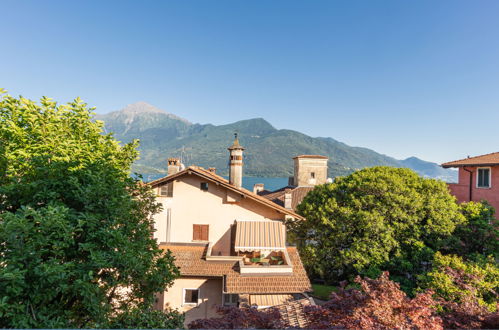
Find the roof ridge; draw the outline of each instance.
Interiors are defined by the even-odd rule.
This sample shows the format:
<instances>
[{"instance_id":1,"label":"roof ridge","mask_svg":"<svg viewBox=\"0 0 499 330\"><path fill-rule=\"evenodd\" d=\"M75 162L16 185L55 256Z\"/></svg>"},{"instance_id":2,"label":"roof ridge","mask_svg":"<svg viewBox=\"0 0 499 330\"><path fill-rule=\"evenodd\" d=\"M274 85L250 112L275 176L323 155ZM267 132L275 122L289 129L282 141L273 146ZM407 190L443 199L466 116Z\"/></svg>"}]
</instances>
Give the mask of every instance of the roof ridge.
<instances>
[{"instance_id":1,"label":"roof ridge","mask_svg":"<svg viewBox=\"0 0 499 330\"><path fill-rule=\"evenodd\" d=\"M446 162L441 164L442 166L454 164L465 161L475 160L480 158L489 156L497 154L499 155L499 152L491 152L491 153L470 157L465 158L457 160Z\"/></svg>"}]
</instances>

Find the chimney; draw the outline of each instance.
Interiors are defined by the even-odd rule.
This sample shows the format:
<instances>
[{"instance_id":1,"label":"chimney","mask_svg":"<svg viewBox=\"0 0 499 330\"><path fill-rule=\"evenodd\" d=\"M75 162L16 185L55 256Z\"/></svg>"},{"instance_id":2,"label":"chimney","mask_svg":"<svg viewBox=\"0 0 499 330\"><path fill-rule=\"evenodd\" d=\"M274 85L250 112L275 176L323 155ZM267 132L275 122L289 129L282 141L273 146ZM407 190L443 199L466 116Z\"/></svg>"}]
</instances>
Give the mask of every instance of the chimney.
<instances>
[{"instance_id":1,"label":"chimney","mask_svg":"<svg viewBox=\"0 0 499 330\"><path fill-rule=\"evenodd\" d=\"M167 173L168 176L179 172L181 169L181 164L179 159L177 158L168 158L168 162Z\"/></svg>"},{"instance_id":2,"label":"chimney","mask_svg":"<svg viewBox=\"0 0 499 330\"><path fill-rule=\"evenodd\" d=\"M231 145L228 149L230 153L229 178L229 183L241 189L242 184L243 162L243 154L244 148L239 144L238 137L237 133L235 133L235 139L232 146Z\"/></svg>"},{"instance_id":3,"label":"chimney","mask_svg":"<svg viewBox=\"0 0 499 330\"><path fill-rule=\"evenodd\" d=\"M253 193L257 194L262 191L264 190L264 184L262 183L256 183L258 184L254 184L253 191Z\"/></svg>"},{"instance_id":4,"label":"chimney","mask_svg":"<svg viewBox=\"0 0 499 330\"><path fill-rule=\"evenodd\" d=\"M292 209L292 196L291 189L287 189L285 190L284 199L284 207L287 209Z\"/></svg>"},{"instance_id":5,"label":"chimney","mask_svg":"<svg viewBox=\"0 0 499 330\"><path fill-rule=\"evenodd\" d=\"M211 167L207 169L209 170L208 171L213 174L216 174L216 168L215 167Z\"/></svg>"}]
</instances>

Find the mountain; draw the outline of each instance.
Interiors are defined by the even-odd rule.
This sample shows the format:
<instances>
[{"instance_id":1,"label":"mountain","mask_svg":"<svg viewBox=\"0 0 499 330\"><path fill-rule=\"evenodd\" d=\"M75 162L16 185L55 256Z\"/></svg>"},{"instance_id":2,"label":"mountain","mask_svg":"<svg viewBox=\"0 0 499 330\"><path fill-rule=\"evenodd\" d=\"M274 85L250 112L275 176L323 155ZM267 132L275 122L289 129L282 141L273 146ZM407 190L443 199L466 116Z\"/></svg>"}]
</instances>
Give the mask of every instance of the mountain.
<instances>
[{"instance_id":1,"label":"mountain","mask_svg":"<svg viewBox=\"0 0 499 330\"><path fill-rule=\"evenodd\" d=\"M144 102L129 105L122 110L103 115L98 115L96 119L104 121L106 132L113 132L116 138L125 143L135 139L140 139L140 158L134 166L134 170L140 173L164 173L166 169L166 157L181 157L186 165L196 164L205 167L216 167L219 174L228 174L228 156L227 147L231 144L234 132L238 133L241 144L246 148L244 173L248 176L277 177L284 177L293 175L293 157L300 154L321 154L329 157L329 173L331 177L348 174L357 169L371 166L382 165L412 168L423 176L440 178L451 181L456 179L455 171L443 169L437 164L428 162L412 157L401 161L366 148L352 147L331 138L314 138L293 130L282 129L278 130L262 118L244 120L225 125L195 124Z\"/></svg>"}]
</instances>

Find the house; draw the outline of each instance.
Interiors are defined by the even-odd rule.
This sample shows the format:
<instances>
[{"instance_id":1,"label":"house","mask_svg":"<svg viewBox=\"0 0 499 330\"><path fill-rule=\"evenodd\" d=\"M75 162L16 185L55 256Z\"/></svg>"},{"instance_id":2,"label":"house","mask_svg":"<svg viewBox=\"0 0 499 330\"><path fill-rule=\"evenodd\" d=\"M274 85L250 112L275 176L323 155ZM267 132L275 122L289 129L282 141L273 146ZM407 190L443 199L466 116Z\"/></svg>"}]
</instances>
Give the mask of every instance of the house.
<instances>
[{"instance_id":1,"label":"house","mask_svg":"<svg viewBox=\"0 0 499 330\"><path fill-rule=\"evenodd\" d=\"M458 168L458 183L452 183L448 185L452 194L455 195L459 202L478 201L485 200L497 210L499 210L499 152L489 154L448 162L440 165L445 168Z\"/></svg>"},{"instance_id":2,"label":"house","mask_svg":"<svg viewBox=\"0 0 499 330\"><path fill-rule=\"evenodd\" d=\"M294 162L294 176L289 178L288 186L279 189L274 191L266 191L263 184L255 184L253 191L263 197L287 209L295 211L298 205L308 193L309 191L313 190L316 185L323 184L331 181L332 180L327 178L328 164L328 157L317 155L300 155L293 158Z\"/></svg>"},{"instance_id":3,"label":"house","mask_svg":"<svg viewBox=\"0 0 499 330\"><path fill-rule=\"evenodd\" d=\"M242 304L256 305L263 308L305 298L311 287L296 248L286 244L286 232L285 219L305 220L298 214L252 192L242 188L243 162L243 149L237 138L229 149L230 156L229 181L218 175L215 168L206 169L195 166L184 168L178 159L168 159L168 175L150 183L163 210L155 216L155 236L162 249L171 251L182 274L167 291L158 294L156 307L160 309L170 306L186 313L186 324L194 319L216 317L216 305L229 305L238 306Z\"/></svg>"}]
</instances>

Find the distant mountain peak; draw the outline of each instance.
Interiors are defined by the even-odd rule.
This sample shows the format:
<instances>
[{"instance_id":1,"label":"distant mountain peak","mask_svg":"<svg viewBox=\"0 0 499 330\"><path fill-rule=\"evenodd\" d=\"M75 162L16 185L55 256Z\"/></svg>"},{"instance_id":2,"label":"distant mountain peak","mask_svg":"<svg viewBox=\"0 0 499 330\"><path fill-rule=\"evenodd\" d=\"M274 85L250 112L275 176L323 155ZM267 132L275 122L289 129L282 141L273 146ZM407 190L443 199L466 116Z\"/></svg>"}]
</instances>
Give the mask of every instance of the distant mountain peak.
<instances>
[{"instance_id":1,"label":"distant mountain peak","mask_svg":"<svg viewBox=\"0 0 499 330\"><path fill-rule=\"evenodd\" d=\"M122 112L129 113L163 113L167 114L167 112L152 105L148 103L143 101L139 101L128 105L121 110Z\"/></svg>"},{"instance_id":2,"label":"distant mountain peak","mask_svg":"<svg viewBox=\"0 0 499 330\"><path fill-rule=\"evenodd\" d=\"M110 115L114 115L123 114L132 120L135 116L139 115L148 114L162 114L167 116L173 119L179 120L187 124L192 124L187 120L185 119L159 108L144 101L139 101L128 105L121 110L110 113Z\"/></svg>"}]
</instances>

